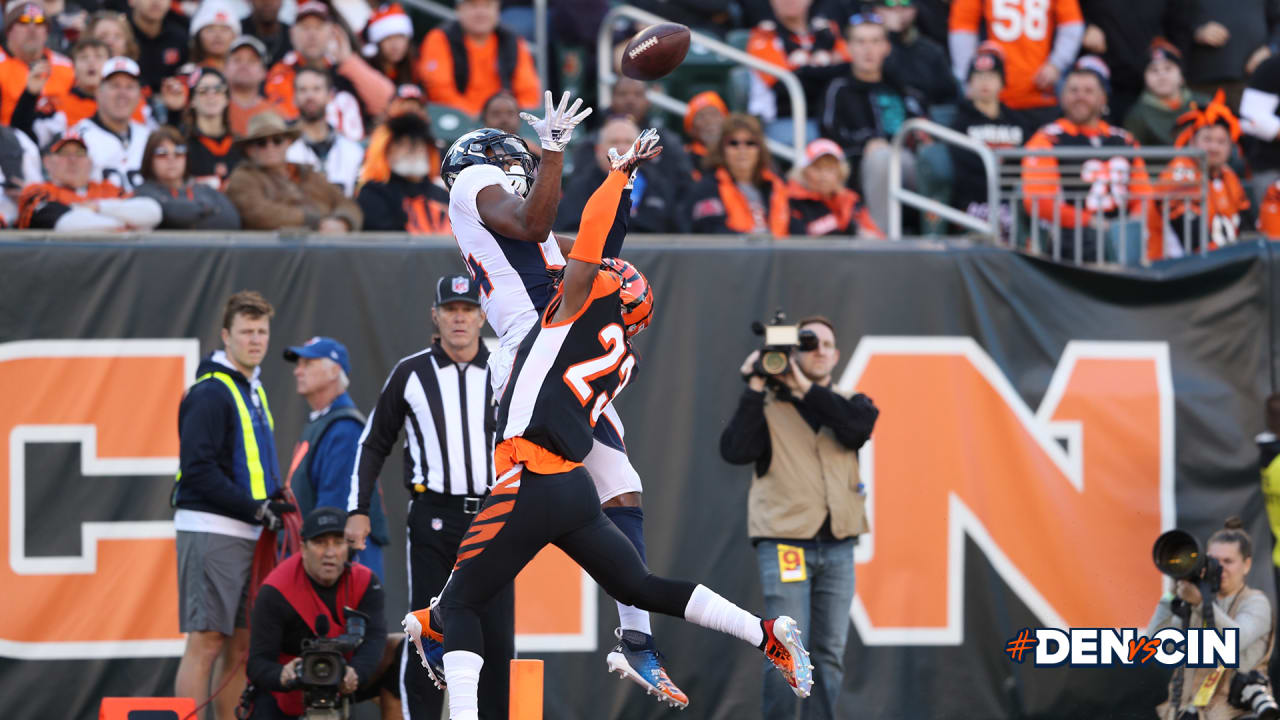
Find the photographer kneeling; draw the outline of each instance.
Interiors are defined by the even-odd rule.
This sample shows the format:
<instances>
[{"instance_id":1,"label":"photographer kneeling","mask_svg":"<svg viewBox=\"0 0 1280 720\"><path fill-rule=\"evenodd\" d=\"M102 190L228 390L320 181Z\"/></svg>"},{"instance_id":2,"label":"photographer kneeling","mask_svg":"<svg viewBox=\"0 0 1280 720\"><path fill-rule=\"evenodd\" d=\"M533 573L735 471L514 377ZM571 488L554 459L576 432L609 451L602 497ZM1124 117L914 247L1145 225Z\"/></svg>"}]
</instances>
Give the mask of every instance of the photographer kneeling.
<instances>
[{"instance_id":1,"label":"photographer kneeling","mask_svg":"<svg viewBox=\"0 0 1280 720\"><path fill-rule=\"evenodd\" d=\"M301 550L277 566L268 576L258 594L252 610L250 649L247 670L250 686L246 693L252 720L303 717L311 710L340 707L344 698L353 702L378 697L381 689L394 694L397 674L387 644L383 588L377 576L363 565L348 562L348 546L344 536L346 512L331 506L314 509L303 521ZM316 645L317 637L330 639Z\"/></svg>"},{"instance_id":2,"label":"photographer kneeling","mask_svg":"<svg viewBox=\"0 0 1280 720\"><path fill-rule=\"evenodd\" d=\"M765 335L766 351L751 354L740 370L748 386L720 439L721 456L730 464L755 464L748 502L748 531L756 550L766 611L795 617L804 637L811 639L814 686L805 717L824 720L848 716L837 711L854 589L854 548L856 536L868 530L863 496L860 492L857 452L870 436L879 412L869 398L861 394L848 398L831 389L832 374L840 357L831 322L821 317L806 318L796 327L783 326L781 313L769 328L758 326L757 331ZM797 701L785 683L766 673L763 688L764 718L795 717Z\"/></svg>"},{"instance_id":3,"label":"photographer kneeling","mask_svg":"<svg viewBox=\"0 0 1280 720\"><path fill-rule=\"evenodd\" d=\"M1243 529L1239 518L1231 517L1207 542L1205 570L1198 577L1176 580L1175 593L1161 599L1146 631L1148 638L1163 628L1205 628L1204 595L1217 586L1212 605L1212 628L1238 630L1239 669L1227 669L1215 679L1215 668L1178 668L1171 679L1169 698L1156 708L1161 720L1222 720L1245 717L1276 717L1259 712L1269 699L1265 674L1272 647L1273 630L1270 603L1264 592L1244 585L1251 566L1253 548L1251 538Z\"/></svg>"}]
</instances>

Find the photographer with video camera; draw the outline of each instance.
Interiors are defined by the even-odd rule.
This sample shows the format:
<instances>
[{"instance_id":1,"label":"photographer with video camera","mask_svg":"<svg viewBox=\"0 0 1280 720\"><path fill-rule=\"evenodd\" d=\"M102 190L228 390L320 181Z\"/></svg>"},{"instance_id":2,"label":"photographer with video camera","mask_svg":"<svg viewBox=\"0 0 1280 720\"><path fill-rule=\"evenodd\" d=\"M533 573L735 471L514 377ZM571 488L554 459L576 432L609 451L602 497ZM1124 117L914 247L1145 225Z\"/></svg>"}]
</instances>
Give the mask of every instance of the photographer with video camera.
<instances>
[{"instance_id":1,"label":"photographer with video camera","mask_svg":"<svg viewBox=\"0 0 1280 720\"><path fill-rule=\"evenodd\" d=\"M307 515L302 526L302 549L271 571L257 596L252 612L250 651L247 668L250 685L242 702L243 717L258 720L301 717L343 719L345 703L378 697L382 690L384 702L395 702L398 674L392 660L400 651L385 652L387 642L383 587L375 574L363 565L348 561L348 546L344 535L347 513L337 508L320 506Z\"/></svg>"},{"instance_id":2,"label":"photographer with video camera","mask_svg":"<svg viewBox=\"0 0 1280 720\"><path fill-rule=\"evenodd\" d=\"M721 456L731 464L755 464L749 493L748 530L756 550L767 614L790 614L811 641L814 686L806 717L823 720L839 717L836 706L841 691L850 609L854 593L854 546L858 535L868 530L863 496L860 491L857 452L870 436L879 412L867 395L847 397L831 388L832 373L840 357L831 321L819 316L805 318L797 325L787 325L780 311L770 326L754 325L753 330L765 336L765 347L751 354L739 370L748 385L720 439ZM766 669L763 696L764 718L794 718L798 699Z\"/></svg>"},{"instance_id":3,"label":"photographer with video camera","mask_svg":"<svg viewBox=\"0 0 1280 720\"><path fill-rule=\"evenodd\" d=\"M1253 543L1238 517L1232 517L1210 537L1204 553L1193 536L1181 530L1170 530L1159 537L1152 552L1158 569L1175 580L1174 591L1160 600L1146 630L1148 638L1163 628L1210 628L1238 630L1239 664L1237 669L1179 668L1172 675L1168 699L1156 708L1161 720L1226 720L1234 717L1273 720L1280 716L1265 675L1274 640L1270 602L1264 592L1246 586L1245 579L1252 565Z\"/></svg>"}]
</instances>

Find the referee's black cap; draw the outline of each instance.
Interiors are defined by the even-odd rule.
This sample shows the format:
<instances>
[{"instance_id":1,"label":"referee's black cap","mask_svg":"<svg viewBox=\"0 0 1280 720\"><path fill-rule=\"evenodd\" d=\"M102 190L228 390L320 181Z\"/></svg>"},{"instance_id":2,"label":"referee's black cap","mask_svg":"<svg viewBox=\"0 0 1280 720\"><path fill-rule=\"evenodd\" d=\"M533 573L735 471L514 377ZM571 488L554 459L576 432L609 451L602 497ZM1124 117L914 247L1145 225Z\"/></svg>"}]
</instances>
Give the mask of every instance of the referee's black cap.
<instances>
[{"instance_id":1,"label":"referee's black cap","mask_svg":"<svg viewBox=\"0 0 1280 720\"><path fill-rule=\"evenodd\" d=\"M452 302L465 302L480 305L478 284L468 275L462 275L448 275L441 277L438 282L435 300L435 305L439 306Z\"/></svg>"}]
</instances>

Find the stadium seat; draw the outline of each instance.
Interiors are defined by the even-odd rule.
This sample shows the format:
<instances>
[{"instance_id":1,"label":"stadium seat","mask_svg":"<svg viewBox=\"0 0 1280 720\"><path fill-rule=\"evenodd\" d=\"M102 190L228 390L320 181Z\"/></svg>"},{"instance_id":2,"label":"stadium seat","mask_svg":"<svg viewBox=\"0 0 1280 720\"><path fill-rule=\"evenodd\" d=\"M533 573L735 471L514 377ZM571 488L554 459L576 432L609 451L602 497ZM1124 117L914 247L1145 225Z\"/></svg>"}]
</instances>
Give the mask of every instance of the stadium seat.
<instances>
[{"instance_id":1,"label":"stadium seat","mask_svg":"<svg viewBox=\"0 0 1280 720\"><path fill-rule=\"evenodd\" d=\"M736 48L745 51L751 33L751 29L735 29L728 31L726 38L726 42Z\"/></svg>"},{"instance_id":2,"label":"stadium seat","mask_svg":"<svg viewBox=\"0 0 1280 720\"><path fill-rule=\"evenodd\" d=\"M429 103L427 109L434 135L446 145L452 144L454 140L466 133L479 127L479 123L477 119L455 108L435 103Z\"/></svg>"},{"instance_id":3,"label":"stadium seat","mask_svg":"<svg viewBox=\"0 0 1280 720\"><path fill-rule=\"evenodd\" d=\"M99 720L182 720L196 711L196 700L189 698L156 697L150 698L112 697L103 697L100 707Z\"/></svg>"}]
</instances>

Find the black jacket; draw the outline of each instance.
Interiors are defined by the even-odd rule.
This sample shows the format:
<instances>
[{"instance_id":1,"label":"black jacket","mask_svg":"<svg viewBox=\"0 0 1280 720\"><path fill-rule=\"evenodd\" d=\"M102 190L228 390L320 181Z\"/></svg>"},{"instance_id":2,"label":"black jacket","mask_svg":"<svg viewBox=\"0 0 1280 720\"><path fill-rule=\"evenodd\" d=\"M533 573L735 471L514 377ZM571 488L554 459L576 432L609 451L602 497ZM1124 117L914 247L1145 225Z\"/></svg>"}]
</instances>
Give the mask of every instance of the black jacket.
<instances>
[{"instance_id":1,"label":"black jacket","mask_svg":"<svg viewBox=\"0 0 1280 720\"><path fill-rule=\"evenodd\" d=\"M645 233L686 233L690 228L678 187L667 179L664 173L647 172L643 165L638 172L632 189L624 191L620 207L626 206L629 216L628 224L630 232ZM554 229L565 232L576 232L587 201L606 178L606 173L593 162L589 167L576 169L566 186L558 211Z\"/></svg>"},{"instance_id":2,"label":"black jacket","mask_svg":"<svg viewBox=\"0 0 1280 720\"><path fill-rule=\"evenodd\" d=\"M859 393L847 399L831 390L815 383L802 398L797 399L785 388L776 391L779 399L792 403L815 433L823 426L831 428L837 440L851 450L857 451L869 439L875 424L879 411L869 397ZM766 474L771 462L771 441L764 409L765 391L757 392L747 388L741 397L737 408L721 435L720 448L722 458L727 462L738 465L754 463L756 475Z\"/></svg>"},{"instance_id":3,"label":"black jacket","mask_svg":"<svg viewBox=\"0 0 1280 720\"><path fill-rule=\"evenodd\" d=\"M280 676L283 666L279 659L281 655L300 656L302 640L315 638L315 634L278 589L264 584L255 600L251 624L251 644L246 670L249 679L257 689L280 692L291 689L280 685ZM386 643L385 592L375 573L356 609L369 616L363 643L356 650L347 663L356 670L362 687L372 679ZM326 588L312 582L312 587L335 618L340 610L336 606L338 584Z\"/></svg>"},{"instance_id":4,"label":"black jacket","mask_svg":"<svg viewBox=\"0 0 1280 720\"><path fill-rule=\"evenodd\" d=\"M1144 72L1148 61L1150 44L1155 37L1162 36L1185 53L1190 43L1192 29L1188 24L1186 0L1081 0L1080 5L1086 23L1098 26L1106 36L1107 50L1103 57L1110 69L1113 87L1133 95L1144 88Z\"/></svg>"},{"instance_id":5,"label":"black jacket","mask_svg":"<svg viewBox=\"0 0 1280 720\"><path fill-rule=\"evenodd\" d=\"M868 83L851 76L843 77L829 85L824 99L820 125L822 137L832 139L843 147L851 163L855 164L860 161L865 143L874 138L891 138L906 119L925 115L925 106L918 94L887 76L880 82Z\"/></svg>"},{"instance_id":6,"label":"black jacket","mask_svg":"<svg viewBox=\"0 0 1280 720\"><path fill-rule=\"evenodd\" d=\"M176 69L187 62L189 49L188 22L176 13L170 11L163 20L160 34L153 38L148 36L134 23L132 15L129 16L129 22L139 48L138 65L141 72L141 83L143 87L149 87L152 92L158 92L163 79L173 74Z\"/></svg>"},{"instance_id":7,"label":"black jacket","mask_svg":"<svg viewBox=\"0 0 1280 720\"><path fill-rule=\"evenodd\" d=\"M268 69L282 60L293 48L290 37L290 26L282 22L277 22L277 31L273 34L268 34L260 28L251 14L240 20L243 34L252 36L262 41L270 57L263 59Z\"/></svg>"},{"instance_id":8,"label":"black jacket","mask_svg":"<svg viewBox=\"0 0 1280 720\"><path fill-rule=\"evenodd\" d=\"M918 91L926 105L950 104L956 102L958 87L953 76L937 69L949 67L949 56L946 48L913 28L903 33L895 33L891 36L892 51L885 63L885 72L891 75L902 85Z\"/></svg>"},{"instance_id":9,"label":"black jacket","mask_svg":"<svg viewBox=\"0 0 1280 720\"><path fill-rule=\"evenodd\" d=\"M436 185L428 179L414 182L393 173L387 182L369 182L362 186L357 195L357 201L364 216L363 230L408 232L412 234L448 234L448 191Z\"/></svg>"},{"instance_id":10,"label":"black jacket","mask_svg":"<svg viewBox=\"0 0 1280 720\"><path fill-rule=\"evenodd\" d=\"M1245 79L1244 66L1250 55L1264 45L1280 43L1280 0L1186 0L1188 7L1186 11L1192 33L1197 28L1210 21L1218 21L1230 31L1230 39L1224 46L1217 48L1192 43L1185 64L1186 81L1191 84L1231 82Z\"/></svg>"},{"instance_id":11,"label":"black jacket","mask_svg":"<svg viewBox=\"0 0 1280 720\"><path fill-rule=\"evenodd\" d=\"M1026 139L1023 129L1007 107L1001 104L997 119L989 118L967 100L958 107L956 117L952 124L953 129L994 149L1014 147L1020 147ZM951 205L968 213L971 204L984 204L988 202L985 169L978 155L958 146L948 146L954 174Z\"/></svg>"}]
</instances>

